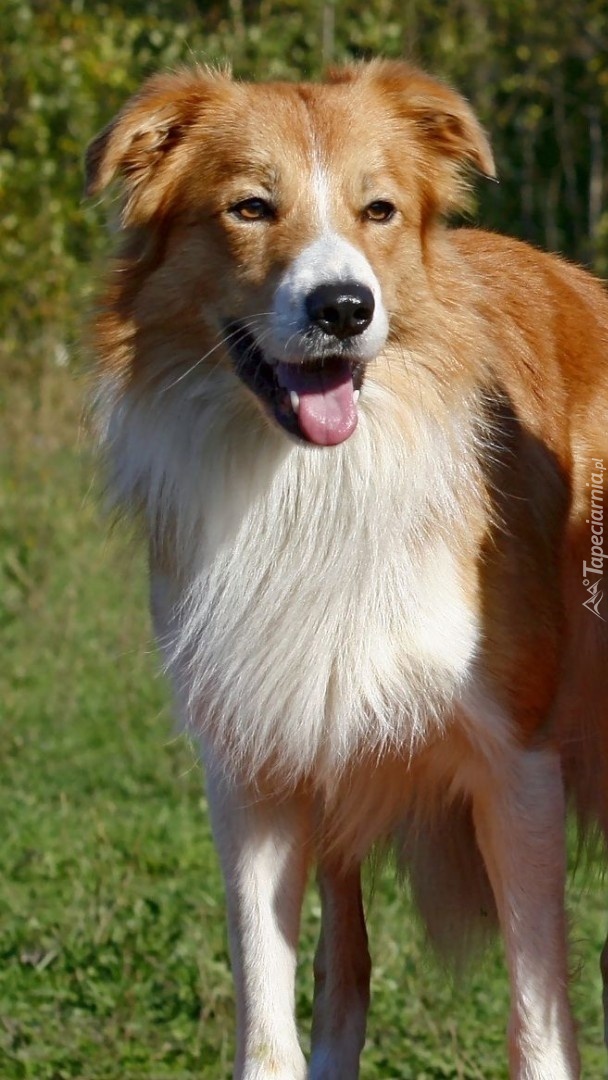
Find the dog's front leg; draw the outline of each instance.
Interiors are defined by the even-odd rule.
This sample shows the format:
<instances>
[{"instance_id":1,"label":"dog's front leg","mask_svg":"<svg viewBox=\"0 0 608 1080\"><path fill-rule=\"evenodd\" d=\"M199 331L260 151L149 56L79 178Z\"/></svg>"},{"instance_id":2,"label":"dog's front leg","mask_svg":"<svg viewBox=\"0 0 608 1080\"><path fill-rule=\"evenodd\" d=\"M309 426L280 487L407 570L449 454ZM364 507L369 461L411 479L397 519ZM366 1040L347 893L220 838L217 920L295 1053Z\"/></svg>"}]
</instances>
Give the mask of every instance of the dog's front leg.
<instances>
[{"instance_id":1,"label":"dog's front leg","mask_svg":"<svg viewBox=\"0 0 608 1080\"><path fill-rule=\"evenodd\" d=\"M564 890L565 886L565 812L562 780L558 756L550 750L525 751L514 750L507 761L473 795L473 810L477 839L493 886L505 942L511 985L511 1010L509 1038L511 1080L575 1080L581 1074L567 989L568 978Z\"/></svg>"},{"instance_id":2,"label":"dog's front leg","mask_svg":"<svg viewBox=\"0 0 608 1080\"><path fill-rule=\"evenodd\" d=\"M303 799L294 796L280 800L262 799L245 786L229 780L207 759L208 792L213 828L225 879L231 956L236 989L237 1045L234 1080L304 1080L306 1072L305 1060L299 1044L295 1019L294 986L298 932L310 851L308 807Z\"/></svg>"},{"instance_id":3,"label":"dog's front leg","mask_svg":"<svg viewBox=\"0 0 608 1080\"><path fill-rule=\"evenodd\" d=\"M331 865L321 864L318 875L322 906L322 921L320 937L315 957L315 989L310 1080L356 1080L359 1075L359 1057L364 1044L367 1013L369 1002L370 961L361 891L359 866L345 871Z\"/></svg>"}]
</instances>

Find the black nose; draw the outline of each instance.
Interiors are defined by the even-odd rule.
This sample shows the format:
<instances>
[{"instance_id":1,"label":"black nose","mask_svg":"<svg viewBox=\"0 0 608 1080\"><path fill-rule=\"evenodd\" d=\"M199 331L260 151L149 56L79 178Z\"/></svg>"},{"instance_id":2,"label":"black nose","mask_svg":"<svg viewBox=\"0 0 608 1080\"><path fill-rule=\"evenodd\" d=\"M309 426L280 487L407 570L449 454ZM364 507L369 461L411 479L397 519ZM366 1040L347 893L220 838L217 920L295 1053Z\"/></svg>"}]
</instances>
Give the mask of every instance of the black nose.
<instances>
[{"instance_id":1,"label":"black nose","mask_svg":"<svg viewBox=\"0 0 608 1080\"><path fill-rule=\"evenodd\" d=\"M355 282L348 281L339 283L328 283L317 286L306 298L306 309L311 322L322 329L325 333L341 339L361 334L369 325L373 316L375 304L373 294L367 286Z\"/></svg>"}]
</instances>

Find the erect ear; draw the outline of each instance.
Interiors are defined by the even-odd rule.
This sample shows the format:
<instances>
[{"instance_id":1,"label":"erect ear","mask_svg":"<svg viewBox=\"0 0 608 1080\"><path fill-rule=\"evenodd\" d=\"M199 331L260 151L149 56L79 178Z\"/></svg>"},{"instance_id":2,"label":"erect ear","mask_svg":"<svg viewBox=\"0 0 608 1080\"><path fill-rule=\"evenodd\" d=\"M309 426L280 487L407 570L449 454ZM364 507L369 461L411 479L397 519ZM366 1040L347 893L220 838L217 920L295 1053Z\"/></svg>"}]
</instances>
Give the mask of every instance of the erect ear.
<instances>
[{"instance_id":1,"label":"erect ear","mask_svg":"<svg viewBox=\"0 0 608 1080\"><path fill-rule=\"evenodd\" d=\"M462 207L465 203L468 189L467 175L474 171L490 179L496 179L496 169L489 141L473 110L462 96L440 81L403 62L374 61L365 65L356 65L330 73L330 81L341 82L359 78L372 81L384 94L400 117L407 121L417 138L421 154L421 166L426 174L425 178L434 190L435 201L438 209L444 212Z\"/></svg>"},{"instance_id":2,"label":"erect ear","mask_svg":"<svg viewBox=\"0 0 608 1080\"><path fill-rule=\"evenodd\" d=\"M128 224L146 217L157 208L162 189L168 183L174 150L180 145L201 114L202 108L222 81L225 85L231 79L228 73L211 71L201 68L193 68L170 74L151 77L121 111L89 144L85 158L85 195L92 196L102 192L117 175L122 179L126 196L123 212L123 223Z\"/></svg>"}]
</instances>

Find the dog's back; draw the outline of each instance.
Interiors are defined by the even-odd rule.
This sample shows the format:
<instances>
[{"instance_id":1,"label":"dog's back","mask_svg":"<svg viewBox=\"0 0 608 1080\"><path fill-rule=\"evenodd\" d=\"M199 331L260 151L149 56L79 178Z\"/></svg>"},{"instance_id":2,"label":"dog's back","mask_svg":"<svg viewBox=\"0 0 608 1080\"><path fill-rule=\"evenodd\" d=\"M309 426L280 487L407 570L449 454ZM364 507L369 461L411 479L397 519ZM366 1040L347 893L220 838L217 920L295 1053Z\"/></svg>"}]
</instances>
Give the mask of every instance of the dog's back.
<instances>
[{"instance_id":1,"label":"dog's back","mask_svg":"<svg viewBox=\"0 0 608 1080\"><path fill-rule=\"evenodd\" d=\"M510 341L511 361L502 365L495 385L505 392L498 409L502 451L510 447L493 480L500 517L505 524L502 547L512 570L501 585L509 611L503 644L496 650L503 660L513 647L513 624L522 649L513 667L512 694L524 705L527 691L550 672L540 734L556 731L562 750L564 770L583 831L596 827L608 837L608 529L606 522L608 455L608 298L605 287L579 268L506 238L461 229L453 238L483 278L486 322L498 331L497 349ZM531 615L533 626L524 625Z\"/></svg>"}]
</instances>

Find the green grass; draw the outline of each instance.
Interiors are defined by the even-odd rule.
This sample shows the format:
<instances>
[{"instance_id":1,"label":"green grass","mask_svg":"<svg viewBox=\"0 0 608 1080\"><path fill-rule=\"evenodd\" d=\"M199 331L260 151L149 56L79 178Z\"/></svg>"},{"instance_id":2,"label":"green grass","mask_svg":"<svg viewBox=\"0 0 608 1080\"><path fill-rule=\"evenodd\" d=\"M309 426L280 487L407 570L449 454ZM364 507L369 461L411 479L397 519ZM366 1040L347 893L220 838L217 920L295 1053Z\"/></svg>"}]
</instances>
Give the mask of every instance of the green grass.
<instances>
[{"instance_id":1,"label":"green grass","mask_svg":"<svg viewBox=\"0 0 608 1080\"><path fill-rule=\"evenodd\" d=\"M78 388L64 370L47 374L33 392L18 384L6 388L0 427L0 626L3 644L0 690L1 817L3 878L0 889L0 1074L5 1080L79 1078L83 1080L223 1080L230 1076L233 1024L232 988L227 955L221 882L211 840L200 771L189 745L174 735L167 694L150 643L144 570L140 555L120 532L108 536L92 490L93 466L78 434ZM506 1077L504 1037L508 990L500 950L492 951L470 981L457 988L433 964L404 897L384 873L375 884L369 917L374 964L373 1000L361 1078L370 1080L499 1080ZM571 887L574 987L586 1078L604 1076L597 961L604 931L606 890L595 880ZM316 896L310 891L304 916L297 1006L305 1043L310 1021L311 959L320 916Z\"/></svg>"}]
</instances>

